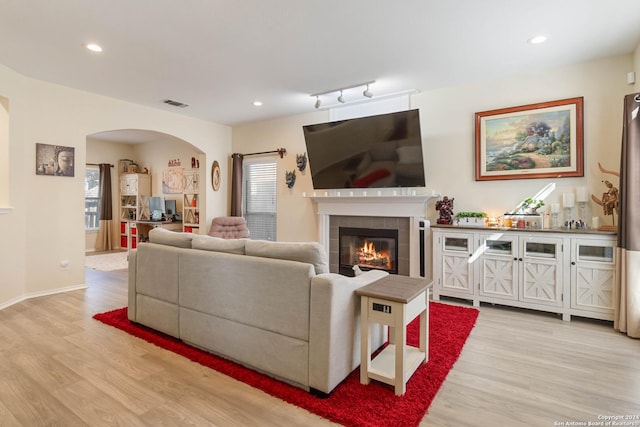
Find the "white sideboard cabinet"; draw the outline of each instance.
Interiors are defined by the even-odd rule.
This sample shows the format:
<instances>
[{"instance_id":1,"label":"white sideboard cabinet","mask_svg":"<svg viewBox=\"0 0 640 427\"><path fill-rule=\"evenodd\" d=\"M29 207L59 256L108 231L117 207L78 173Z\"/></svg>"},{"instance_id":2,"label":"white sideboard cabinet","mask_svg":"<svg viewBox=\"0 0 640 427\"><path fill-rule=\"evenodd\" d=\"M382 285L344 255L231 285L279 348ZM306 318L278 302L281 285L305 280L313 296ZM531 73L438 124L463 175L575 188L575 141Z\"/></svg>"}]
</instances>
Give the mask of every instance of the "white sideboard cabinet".
<instances>
[{"instance_id":1,"label":"white sideboard cabinet","mask_svg":"<svg viewBox=\"0 0 640 427\"><path fill-rule=\"evenodd\" d=\"M456 226L432 225L434 300L439 300L441 296L445 296L471 300L476 307L482 302L560 313L563 319L568 321L572 315L607 320L613 320L613 292L615 281L615 255L616 236L610 233L569 230L526 230L494 228L473 229Z\"/></svg>"}]
</instances>

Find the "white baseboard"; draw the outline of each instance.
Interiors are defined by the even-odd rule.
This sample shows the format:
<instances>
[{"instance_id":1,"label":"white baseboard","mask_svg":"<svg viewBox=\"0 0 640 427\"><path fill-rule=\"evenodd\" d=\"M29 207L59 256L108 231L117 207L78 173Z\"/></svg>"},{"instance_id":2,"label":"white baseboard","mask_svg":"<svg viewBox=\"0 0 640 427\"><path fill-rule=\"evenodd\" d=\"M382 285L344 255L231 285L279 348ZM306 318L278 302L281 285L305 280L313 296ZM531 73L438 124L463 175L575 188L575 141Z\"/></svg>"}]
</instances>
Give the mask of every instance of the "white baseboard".
<instances>
[{"instance_id":1,"label":"white baseboard","mask_svg":"<svg viewBox=\"0 0 640 427\"><path fill-rule=\"evenodd\" d=\"M88 288L86 284L82 284L80 285L72 286L50 290L32 293L21 296L10 300L1 304L0 309L1 310L13 305L29 299L61 293L84 289Z\"/></svg>"}]
</instances>

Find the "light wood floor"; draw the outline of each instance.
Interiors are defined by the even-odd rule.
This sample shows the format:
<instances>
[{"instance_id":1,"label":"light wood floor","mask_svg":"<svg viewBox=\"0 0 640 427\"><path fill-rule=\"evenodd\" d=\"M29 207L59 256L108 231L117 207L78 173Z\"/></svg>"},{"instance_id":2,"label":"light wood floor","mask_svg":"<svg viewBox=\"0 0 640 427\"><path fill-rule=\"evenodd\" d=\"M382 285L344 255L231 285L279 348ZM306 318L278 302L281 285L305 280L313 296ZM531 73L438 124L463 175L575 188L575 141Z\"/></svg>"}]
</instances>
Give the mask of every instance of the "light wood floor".
<instances>
[{"instance_id":1,"label":"light wood floor","mask_svg":"<svg viewBox=\"0 0 640 427\"><path fill-rule=\"evenodd\" d=\"M92 319L92 314L126 306L126 271L102 272L87 269L88 289L28 300L0 311L0 426L138 426L246 426L324 426L330 423L314 415L126 334ZM613 331L609 324L586 321L561 322L555 315L490 307L481 307L481 314L462 353L421 424L432 426L554 426L567 421L598 421L598 416L640 414L640 343Z\"/></svg>"}]
</instances>

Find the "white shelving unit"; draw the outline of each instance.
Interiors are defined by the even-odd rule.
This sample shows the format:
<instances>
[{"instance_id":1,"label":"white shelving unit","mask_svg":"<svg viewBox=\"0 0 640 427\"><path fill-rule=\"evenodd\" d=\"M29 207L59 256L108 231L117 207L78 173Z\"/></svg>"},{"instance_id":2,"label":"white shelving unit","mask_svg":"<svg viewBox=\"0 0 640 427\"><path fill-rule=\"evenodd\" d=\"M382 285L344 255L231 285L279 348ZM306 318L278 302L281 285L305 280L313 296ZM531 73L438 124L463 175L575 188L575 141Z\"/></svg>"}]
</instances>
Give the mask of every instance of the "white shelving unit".
<instances>
[{"instance_id":1,"label":"white shelving unit","mask_svg":"<svg viewBox=\"0 0 640 427\"><path fill-rule=\"evenodd\" d=\"M198 233L200 225L200 169L186 169L184 172L183 208L183 231L188 232L193 232Z\"/></svg>"},{"instance_id":2,"label":"white shelving unit","mask_svg":"<svg viewBox=\"0 0 640 427\"><path fill-rule=\"evenodd\" d=\"M120 175L120 235L122 248L133 249L137 247L135 224L131 221L145 221L150 219L149 200L151 192L151 179L149 174L127 173Z\"/></svg>"}]
</instances>

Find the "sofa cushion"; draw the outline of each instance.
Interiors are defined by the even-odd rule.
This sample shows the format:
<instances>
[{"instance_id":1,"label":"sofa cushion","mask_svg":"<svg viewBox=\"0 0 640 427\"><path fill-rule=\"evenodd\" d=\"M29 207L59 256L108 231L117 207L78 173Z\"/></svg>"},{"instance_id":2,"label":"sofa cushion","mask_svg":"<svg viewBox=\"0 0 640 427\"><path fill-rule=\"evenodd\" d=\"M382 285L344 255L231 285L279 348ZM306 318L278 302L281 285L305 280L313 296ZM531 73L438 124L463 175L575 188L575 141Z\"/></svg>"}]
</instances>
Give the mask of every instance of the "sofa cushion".
<instances>
[{"instance_id":1,"label":"sofa cushion","mask_svg":"<svg viewBox=\"0 0 640 427\"><path fill-rule=\"evenodd\" d=\"M274 242L262 240L248 240L245 244L245 251L247 255L254 256L290 260L313 264L316 274L329 273L329 268L324 248L318 243L314 242Z\"/></svg>"},{"instance_id":2,"label":"sofa cushion","mask_svg":"<svg viewBox=\"0 0 640 427\"><path fill-rule=\"evenodd\" d=\"M204 235L194 235L191 243L193 249L197 249L210 251L221 252L243 255L245 254L245 239L226 239Z\"/></svg>"},{"instance_id":3,"label":"sofa cushion","mask_svg":"<svg viewBox=\"0 0 640 427\"><path fill-rule=\"evenodd\" d=\"M177 232L168 230L158 227L151 229L149 235L149 242L154 243L183 248L191 248L191 243L193 235L192 233Z\"/></svg>"}]
</instances>

